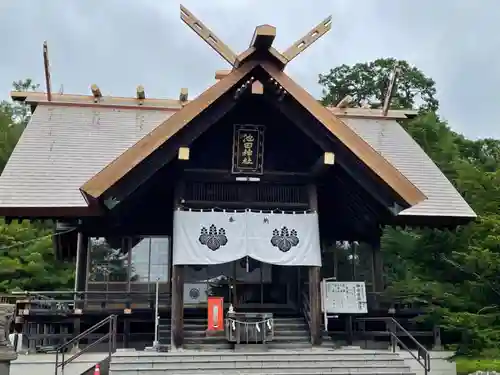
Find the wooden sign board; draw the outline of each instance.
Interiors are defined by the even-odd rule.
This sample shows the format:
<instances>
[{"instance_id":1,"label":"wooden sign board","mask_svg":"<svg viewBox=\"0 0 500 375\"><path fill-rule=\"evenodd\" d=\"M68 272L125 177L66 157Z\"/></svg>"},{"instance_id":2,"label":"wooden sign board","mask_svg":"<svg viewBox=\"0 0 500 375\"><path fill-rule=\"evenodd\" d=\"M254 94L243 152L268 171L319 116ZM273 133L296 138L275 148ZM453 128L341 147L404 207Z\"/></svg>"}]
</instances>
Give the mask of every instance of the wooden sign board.
<instances>
[{"instance_id":1,"label":"wooden sign board","mask_svg":"<svg viewBox=\"0 0 500 375\"><path fill-rule=\"evenodd\" d=\"M263 175L263 163L264 141L264 126L260 125L248 125L234 124L233 147L232 174L236 174L259 175Z\"/></svg>"},{"instance_id":2,"label":"wooden sign board","mask_svg":"<svg viewBox=\"0 0 500 375\"><path fill-rule=\"evenodd\" d=\"M367 298L365 282L350 282L324 281L321 284L322 306L322 311L331 314L365 314L368 312L367 307Z\"/></svg>"}]
</instances>

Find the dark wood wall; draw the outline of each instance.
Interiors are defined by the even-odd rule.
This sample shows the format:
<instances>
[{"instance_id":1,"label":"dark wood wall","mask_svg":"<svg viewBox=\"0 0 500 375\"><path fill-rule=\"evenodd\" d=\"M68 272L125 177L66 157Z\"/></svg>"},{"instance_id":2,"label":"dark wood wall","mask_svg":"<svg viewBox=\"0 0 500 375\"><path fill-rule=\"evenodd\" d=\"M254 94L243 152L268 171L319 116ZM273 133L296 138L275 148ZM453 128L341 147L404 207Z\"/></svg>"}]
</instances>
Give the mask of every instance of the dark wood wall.
<instances>
[{"instance_id":1,"label":"dark wood wall","mask_svg":"<svg viewBox=\"0 0 500 375\"><path fill-rule=\"evenodd\" d=\"M320 176L310 174L311 170L324 151L295 124L261 96L251 95L238 103L225 117L200 136L190 145L190 159L186 161L174 160L160 170L106 216L98 220L92 219L86 223L88 231L95 235L114 233L129 235L160 235L171 234L173 209L175 204L203 208L222 207L294 210L309 208L307 186L313 184L317 186L319 211L322 236L334 240L363 240L377 233L378 224L386 219L389 210L374 199L373 195L353 177L353 171L348 172L337 163ZM231 173L234 124L245 124L264 125L263 173L258 183L238 182ZM174 203L174 191L182 186L179 202ZM333 145L332 152L336 152Z\"/></svg>"},{"instance_id":2,"label":"dark wood wall","mask_svg":"<svg viewBox=\"0 0 500 375\"><path fill-rule=\"evenodd\" d=\"M199 137L191 146L190 160L186 164L186 168L195 168L225 170L230 171L232 158L233 128L234 124L252 124L265 126L264 157L264 173L273 171L292 172L308 172L323 151L309 138L304 136L303 132L283 115L273 106L268 103L259 96L251 96L240 103L221 121Z\"/></svg>"}]
</instances>

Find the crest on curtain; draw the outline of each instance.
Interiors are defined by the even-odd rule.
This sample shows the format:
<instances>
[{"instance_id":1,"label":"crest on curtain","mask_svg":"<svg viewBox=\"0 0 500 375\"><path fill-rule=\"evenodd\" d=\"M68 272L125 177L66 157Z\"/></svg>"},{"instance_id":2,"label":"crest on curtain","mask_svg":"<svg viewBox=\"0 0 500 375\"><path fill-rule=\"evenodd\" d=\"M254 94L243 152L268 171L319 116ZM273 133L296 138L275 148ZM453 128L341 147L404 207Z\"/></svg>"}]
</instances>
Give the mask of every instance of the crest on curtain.
<instances>
[{"instance_id":1,"label":"crest on curtain","mask_svg":"<svg viewBox=\"0 0 500 375\"><path fill-rule=\"evenodd\" d=\"M272 234L271 243L274 247L276 247L281 251L286 253L293 247L297 246L299 243L298 233L295 229L289 230L286 226L282 226L281 230L274 229Z\"/></svg>"},{"instance_id":2,"label":"crest on curtain","mask_svg":"<svg viewBox=\"0 0 500 375\"><path fill-rule=\"evenodd\" d=\"M220 228L217 232L217 228L213 223L207 231L207 227L202 227L200 236L199 237L199 242L203 245L207 246L210 250L215 251L221 247L226 245L228 241L225 230L224 228Z\"/></svg>"}]
</instances>

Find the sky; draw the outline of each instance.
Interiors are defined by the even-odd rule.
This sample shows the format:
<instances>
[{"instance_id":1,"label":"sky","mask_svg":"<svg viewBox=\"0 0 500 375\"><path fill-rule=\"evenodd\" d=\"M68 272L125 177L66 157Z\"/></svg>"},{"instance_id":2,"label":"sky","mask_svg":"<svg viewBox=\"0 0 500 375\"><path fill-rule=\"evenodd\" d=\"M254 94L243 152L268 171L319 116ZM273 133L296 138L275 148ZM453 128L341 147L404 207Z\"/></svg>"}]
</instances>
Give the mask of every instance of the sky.
<instances>
[{"instance_id":1,"label":"sky","mask_svg":"<svg viewBox=\"0 0 500 375\"><path fill-rule=\"evenodd\" d=\"M248 47L255 26L268 23L278 28L274 46L283 51L331 13L333 17L332 30L287 66L286 72L318 99L322 95L317 76L339 65L370 61L384 56L407 60L436 81L441 115L454 130L473 138L491 137L500 138L500 120L497 115L500 99L500 0L492 0L281 0L183 0L183 4L237 54ZM178 98L180 88L187 86L191 99L215 82L215 70L228 69L229 65L180 20L179 0L0 0L0 34L2 38L0 53L0 99L7 99L13 80L32 78L44 87L42 48L43 41L48 40L53 91L59 91L61 84L65 93L87 94L92 83L98 84L104 95L134 96L136 85L143 84L148 97Z\"/></svg>"}]
</instances>

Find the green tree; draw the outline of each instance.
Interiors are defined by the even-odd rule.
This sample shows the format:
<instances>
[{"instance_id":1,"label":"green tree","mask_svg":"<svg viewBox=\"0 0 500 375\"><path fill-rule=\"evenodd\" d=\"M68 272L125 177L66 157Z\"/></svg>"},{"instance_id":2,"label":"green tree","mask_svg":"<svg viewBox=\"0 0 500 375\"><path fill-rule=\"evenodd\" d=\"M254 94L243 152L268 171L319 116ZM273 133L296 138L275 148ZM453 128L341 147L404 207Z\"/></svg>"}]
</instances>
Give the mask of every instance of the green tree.
<instances>
[{"instance_id":1,"label":"green tree","mask_svg":"<svg viewBox=\"0 0 500 375\"><path fill-rule=\"evenodd\" d=\"M391 104L392 108L416 108L433 111L438 108L438 101L435 97L436 93L435 82L430 78L426 76L418 69L412 66L405 61L392 58L387 58L365 63L358 63L352 66L344 65L331 69L328 73L319 75L319 82L323 87L323 96L321 101L325 105L335 105L347 95L352 96L354 105L360 106L365 102L373 108L381 108L388 89L390 78L396 64L400 71Z\"/></svg>"},{"instance_id":2,"label":"green tree","mask_svg":"<svg viewBox=\"0 0 500 375\"><path fill-rule=\"evenodd\" d=\"M8 225L2 220L0 224L0 291L5 292L13 290L61 290L72 286L74 269L72 264L55 261L51 235L51 231L46 229L38 229L26 221L20 223L14 222Z\"/></svg>"},{"instance_id":3,"label":"green tree","mask_svg":"<svg viewBox=\"0 0 500 375\"><path fill-rule=\"evenodd\" d=\"M394 298L421 308L426 313L421 316L421 320L439 324L451 333L457 333L462 338L457 346L457 353L482 355L498 350L500 342L500 217L500 140L492 139L471 140L455 132L434 113L438 106L434 81L419 70L403 61L398 61L401 71L392 103L392 108L411 108L423 110L419 116L403 125L409 133L421 146L462 194L479 216L476 223L451 230L417 229L405 231L386 227L382 241L382 249L387 267L389 287L387 293ZM341 66L320 77L320 82L324 87L322 102L327 105L334 105L346 95L351 95L358 106L367 101L372 107L380 107L387 90L388 80L396 59L380 59L372 62Z\"/></svg>"}]
</instances>

